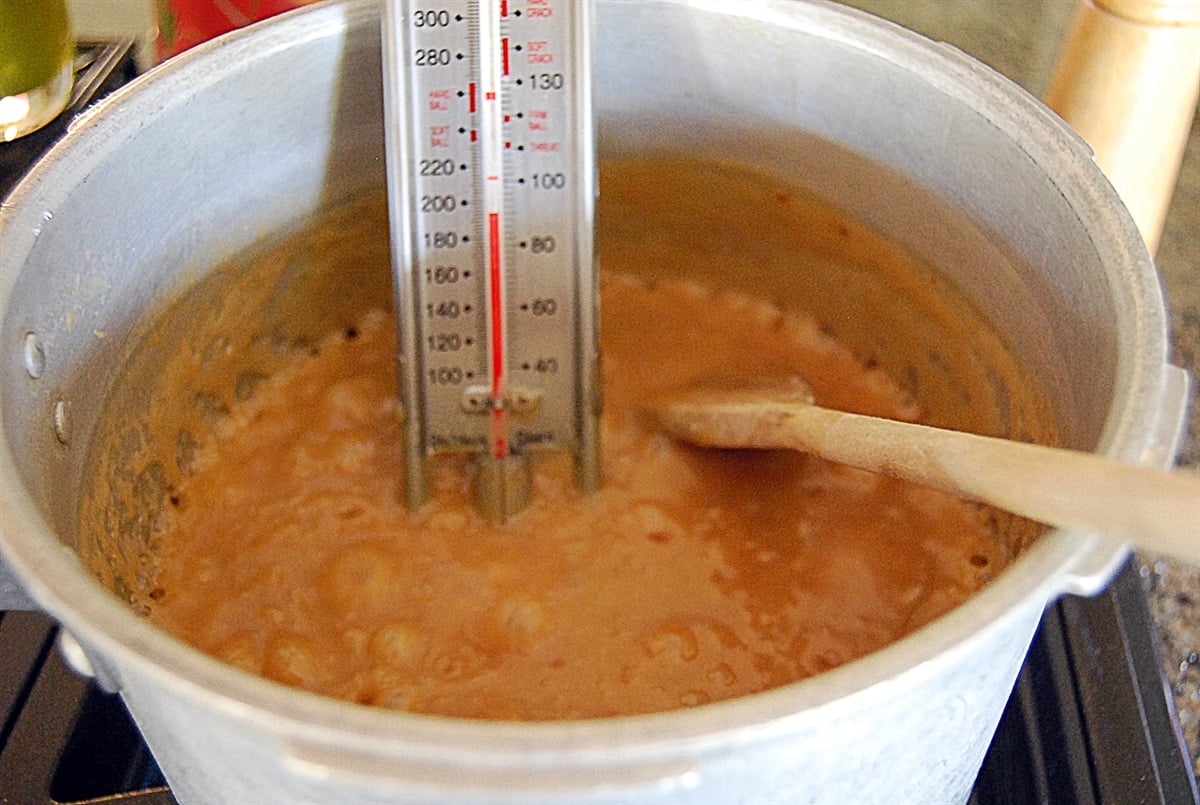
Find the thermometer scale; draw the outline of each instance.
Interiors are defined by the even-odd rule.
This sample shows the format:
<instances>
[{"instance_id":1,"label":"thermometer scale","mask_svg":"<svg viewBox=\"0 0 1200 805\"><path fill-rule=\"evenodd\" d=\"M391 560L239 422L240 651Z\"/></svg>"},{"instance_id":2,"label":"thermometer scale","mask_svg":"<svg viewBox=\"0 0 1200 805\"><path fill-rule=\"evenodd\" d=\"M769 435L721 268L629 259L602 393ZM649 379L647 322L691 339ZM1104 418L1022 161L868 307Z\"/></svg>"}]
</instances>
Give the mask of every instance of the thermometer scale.
<instances>
[{"instance_id":1,"label":"thermometer scale","mask_svg":"<svg viewBox=\"0 0 1200 805\"><path fill-rule=\"evenodd\" d=\"M598 487L598 329L592 227L595 197L594 139L590 103L590 3L577 0L388 0L384 19L385 99L389 200L405 437L406 499L415 510L428 497L428 462L438 453L465 452L476 456L479 505L488 518L499 523L524 506L530 492L529 454L550 449L572 452L582 489Z\"/></svg>"}]
</instances>

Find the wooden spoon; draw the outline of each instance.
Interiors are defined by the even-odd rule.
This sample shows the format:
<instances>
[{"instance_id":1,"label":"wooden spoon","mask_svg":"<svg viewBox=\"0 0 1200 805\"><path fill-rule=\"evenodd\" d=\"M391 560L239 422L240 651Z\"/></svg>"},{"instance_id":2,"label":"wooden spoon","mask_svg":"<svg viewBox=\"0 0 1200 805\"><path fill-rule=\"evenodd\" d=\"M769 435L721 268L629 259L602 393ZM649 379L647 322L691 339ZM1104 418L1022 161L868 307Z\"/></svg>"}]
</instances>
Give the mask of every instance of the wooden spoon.
<instances>
[{"instance_id":1,"label":"wooden spoon","mask_svg":"<svg viewBox=\"0 0 1200 805\"><path fill-rule=\"evenodd\" d=\"M1141 468L1096 455L827 409L814 405L809 394L794 387L790 389L701 389L673 396L657 406L657 415L667 431L677 438L701 446L724 448L789 449L808 452L829 460L911 481L981 502L1052 526L1121 537L1140 547L1200 565L1200 476Z\"/></svg>"}]
</instances>

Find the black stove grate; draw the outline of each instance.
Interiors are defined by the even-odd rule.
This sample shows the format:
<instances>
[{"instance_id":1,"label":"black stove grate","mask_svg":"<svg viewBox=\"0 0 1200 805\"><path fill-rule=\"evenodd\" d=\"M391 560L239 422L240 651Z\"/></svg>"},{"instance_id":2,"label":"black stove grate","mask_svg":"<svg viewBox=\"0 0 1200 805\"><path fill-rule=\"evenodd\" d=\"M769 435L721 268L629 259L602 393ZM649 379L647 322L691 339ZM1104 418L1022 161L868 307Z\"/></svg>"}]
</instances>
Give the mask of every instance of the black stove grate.
<instances>
[{"instance_id":1,"label":"black stove grate","mask_svg":"<svg viewBox=\"0 0 1200 805\"><path fill-rule=\"evenodd\" d=\"M1066 597L1047 609L992 743L969 805L1026 805L1036 803L1075 805L1184 805L1200 801L1170 694L1157 655L1153 626L1136 562L1129 560L1105 592L1092 598Z\"/></svg>"},{"instance_id":2,"label":"black stove grate","mask_svg":"<svg viewBox=\"0 0 1200 805\"><path fill-rule=\"evenodd\" d=\"M4 612L0 618L0 802L16 805L70 804L107 805L166 805L176 803L118 695L107 694L66 668L55 647L56 628L50 619L37 612Z\"/></svg>"}]
</instances>

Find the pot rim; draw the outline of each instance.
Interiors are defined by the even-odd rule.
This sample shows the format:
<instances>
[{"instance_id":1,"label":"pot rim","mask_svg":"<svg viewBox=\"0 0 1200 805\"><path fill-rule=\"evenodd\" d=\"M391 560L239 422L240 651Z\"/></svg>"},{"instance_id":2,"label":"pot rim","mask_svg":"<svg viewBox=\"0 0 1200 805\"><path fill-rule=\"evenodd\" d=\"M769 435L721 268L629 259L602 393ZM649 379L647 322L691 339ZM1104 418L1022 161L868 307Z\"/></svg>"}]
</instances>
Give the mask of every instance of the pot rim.
<instances>
[{"instance_id":1,"label":"pot rim","mask_svg":"<svg viewBox=\"0 0 1200 805\"><path fill-rule=\"evenodd\" d=\"M1114 540L1072 532L1049 530L982 590L944 616L884 648L825 673L765 692L693 708L641 715L576 721L496 722L410 714L351 704L286 687L220 662L141 619L88 572L75 553L58 540L23 485L0 485L0 550L32 597L88 648L120 659L133 670L183 694L203 697L228 713L254 712L255 720L292 740L345 741L347 734L362 738L368 752L400 746L418 754L434 754L449 747L484 758L574 758L581 763L607 763L632 752L644 757L669 752L683 742L715 749L793 729L797 719L829 719L840 709L863 709L889 694L896 679L931 675L935 659L948 652L968 651L987 628L997 627L1032 605L1038 608L1065 590L1097 591L1129 551ZM1096 452L1137 463L1149 463L1163 427L1156 419L1166 384L1165 314L1153 266L1132 221L1078 137L1025 91L964 54L866 14L830 3L802 4L786 0L757 0L736 5L694 0L690 4L715 13L766 20L836 38L867 53L884 56L1003 121L1008 135L1040 164L1055 163L1054 181L1088 214L1083 222L1102 257L1113 261L1109 281L1117 285L1135 344L1121 343L1120 376L1131 381L1117 392ZM0 212L0 233L8 230L18 244L30 242L21 229L33 220L38 193L60 172L81 176L106 154L105 136L173 101L173 93L209 72L210 60L251 62L268 58L274 50L316 37L335 35L379 12L377 5L331 2L300 9L198 46L135 80L77 119L66 135L14 190ZM20 478L4 421L0 418L0 478ZM20 272L17 247L0 260L0 294L7 298Z\"/></svg>"}]
</instances>

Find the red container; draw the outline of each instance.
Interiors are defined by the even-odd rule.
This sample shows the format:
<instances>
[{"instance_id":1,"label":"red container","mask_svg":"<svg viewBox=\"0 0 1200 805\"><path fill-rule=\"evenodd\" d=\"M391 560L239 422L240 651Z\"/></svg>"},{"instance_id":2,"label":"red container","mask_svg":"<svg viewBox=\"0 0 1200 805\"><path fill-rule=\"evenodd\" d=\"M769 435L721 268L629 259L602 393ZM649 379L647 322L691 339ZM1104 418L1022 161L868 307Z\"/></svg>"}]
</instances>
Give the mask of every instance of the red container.
<instances>
[{"instance_id":1,"label":"red container","mask_svg":"<svg viewBox=\"0 0 1200 805\"><path fill-rule=\"evenodd\" d=\"M208 39L285 11L310 3L315 0L156 0L158 20L157 59L162 61Z\"/></svg>"}]
</instances>

